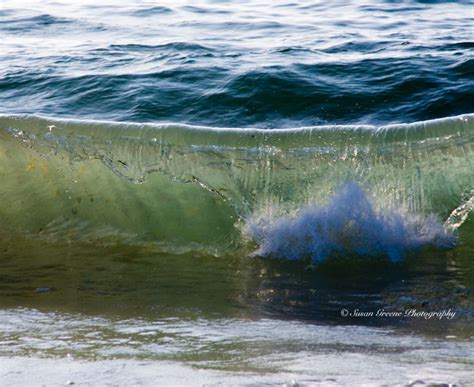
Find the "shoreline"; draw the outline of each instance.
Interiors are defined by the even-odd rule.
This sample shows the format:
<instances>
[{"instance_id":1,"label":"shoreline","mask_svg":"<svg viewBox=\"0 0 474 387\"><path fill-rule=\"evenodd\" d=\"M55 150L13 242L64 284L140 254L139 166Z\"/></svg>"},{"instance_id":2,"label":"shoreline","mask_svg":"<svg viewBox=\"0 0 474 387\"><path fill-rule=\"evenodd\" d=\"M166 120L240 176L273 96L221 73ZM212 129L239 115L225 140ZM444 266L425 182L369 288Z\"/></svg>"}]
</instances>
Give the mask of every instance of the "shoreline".
<instances>
[{"instance_id":1,"label":"shoreline","mask_svg":"<svg viewBox=\"0 0 474 387\"><path fill-rule=\"evenodd\" d=\"M338 359L321 355L319 361L315 362L312 373L284 371L258 373L250 371L226 371L193 367L179 362L128 359L122 360L102 360L94 361L69 358L0 357L1 367L0 379L4 385L15 386L28 385L32 386L81 385L170 385L176 386L221 385L223 380L228 385L253 385L312 386L367 385L378 385L381 380L389 381L388 385L437 384L450 385L454 384L467 385L473 381L469 365L442 362L423 364L419 364L413 361L409 368L389 358L382 359L378 356L360 352L352 354L341 353ZM369 372L364 372L360 364L371 364ZM332 362L332 369L327 368ZM325 368L319 368L325 364Z\"/></svg>"}]
</instances>

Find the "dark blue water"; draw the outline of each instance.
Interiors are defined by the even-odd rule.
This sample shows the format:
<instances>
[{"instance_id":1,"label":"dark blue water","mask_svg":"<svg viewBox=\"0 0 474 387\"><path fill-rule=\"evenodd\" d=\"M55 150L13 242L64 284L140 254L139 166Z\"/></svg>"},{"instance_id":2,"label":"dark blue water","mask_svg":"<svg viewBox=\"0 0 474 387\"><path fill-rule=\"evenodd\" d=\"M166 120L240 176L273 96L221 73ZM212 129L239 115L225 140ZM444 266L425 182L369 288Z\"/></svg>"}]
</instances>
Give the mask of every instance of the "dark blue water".
<instances>
[{"instance_id":1,"label":"dark blue water","mask_svg":"<svg viewBox=\"0 0 474 387\"><path fill-rule=\"evenodd\" d=\"M473 5L472 1L231 1L163 2L137 1L132 3L116 1L99 4L88 0L74 3L36 1L23 5L17 1L4 0L0 6L0 113L32 113L68 117L136 121L173 122L238 127L292 127L305 125L363 123L380 124L418 121L474 112Z\"/></svg>"}]
</instances>

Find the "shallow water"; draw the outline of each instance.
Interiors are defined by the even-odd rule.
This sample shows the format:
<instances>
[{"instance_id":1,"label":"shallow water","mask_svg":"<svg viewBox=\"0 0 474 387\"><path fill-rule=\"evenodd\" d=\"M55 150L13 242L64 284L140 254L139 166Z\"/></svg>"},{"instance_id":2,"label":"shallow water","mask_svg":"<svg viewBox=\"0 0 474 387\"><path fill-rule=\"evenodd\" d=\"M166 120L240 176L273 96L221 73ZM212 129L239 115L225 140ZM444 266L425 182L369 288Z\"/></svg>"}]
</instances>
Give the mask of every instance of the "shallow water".
<instances>
[{"instance_id":1,"label":"shallow water","mask_svg":"<svg viewBox=\"0 0 474 387\"><path fill-rule=\"evenodd\" d=\"M382 379L401 386L417 379L429 383L458 383L468 385L472 380L473 353L474 268L472 260L473 246L464 246L446 253L427 252L407 260L402 264L330 266L308 271L303 264L247 258L197 256L193 254L171 256L125 246L110 247L76 243L65 245L13 241L3 247L0 298L0 335L2 362L2 379L13 384L24 384L32 377L45 383L63 384L71 380L76 383L149 384L156 379L173 385L206 384L289 384L295 382L314 385L365 383L378 384ZM340 316L344 308L351 313L364 312L452 312L452 317L380 317ZM56 359L54 376L47 370L50 358Z\"/></svg>"},{"instance_id":2,"label":"shallow water","mask_svg":"<svg viewBox=\"0 0 474 387\"><path fill-rule=\"evenodd\" d=\"M230 385L406 385L411 383L471 385L474 381L474 230L472 217L474 185L474 143L473 10L471 1L382 1L292 2L226 1L120 2L2 1L0 8L0 385L62 385L70 381L80 385Z\"/></svg>"}]
</instances>

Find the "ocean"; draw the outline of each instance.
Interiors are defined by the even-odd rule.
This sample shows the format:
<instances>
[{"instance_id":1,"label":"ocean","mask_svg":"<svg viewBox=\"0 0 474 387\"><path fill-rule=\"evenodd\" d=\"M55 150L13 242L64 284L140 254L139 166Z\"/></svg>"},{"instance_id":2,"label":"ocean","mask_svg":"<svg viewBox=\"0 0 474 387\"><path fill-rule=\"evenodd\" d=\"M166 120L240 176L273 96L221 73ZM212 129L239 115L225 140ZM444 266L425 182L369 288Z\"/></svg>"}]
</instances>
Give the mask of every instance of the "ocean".
<instances>
[{"instance_id":1,"label":"ocean","mask_svg":"<svg viewBox=\"0 0 474 387\"><path fill-rule=\"evenodd\" d=\"M172 1L1 1L0 10L0 385L324 385L471 385L474 381L474 5L472 1L383 0L337 1L176 0Z\"/></svg>"}]
</instances>

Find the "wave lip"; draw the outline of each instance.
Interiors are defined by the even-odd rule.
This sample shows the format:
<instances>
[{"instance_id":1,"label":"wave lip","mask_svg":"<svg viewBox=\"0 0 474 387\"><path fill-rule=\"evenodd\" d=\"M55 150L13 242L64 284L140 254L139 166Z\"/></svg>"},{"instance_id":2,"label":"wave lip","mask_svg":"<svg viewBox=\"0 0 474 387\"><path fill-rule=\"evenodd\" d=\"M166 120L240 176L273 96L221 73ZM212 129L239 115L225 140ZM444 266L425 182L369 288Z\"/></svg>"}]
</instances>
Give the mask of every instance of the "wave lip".
<instances>
[{"instance_id":1,"label":"wave lip","mask_svg":"<svg viewBox=\"0 0 474 387\"><path fill-rule=\"evenodd\" d=\"M457 242L454 234L445 230L442 224L433 216L426 217L403 215L393 211L377 211L366 193L354 182L346 184L325 206L312 205L300 210L295 217L288 216L277 218L273 216L250 218L245 227L245 233L260 246L253 254L257 256L284 258L292 260L301 260L309 257L314 264L334 256L387 257L393 262L401 260L406 253L418 251L428 245L443 249L453 247Z\"/></svg>"}]
</instances>

